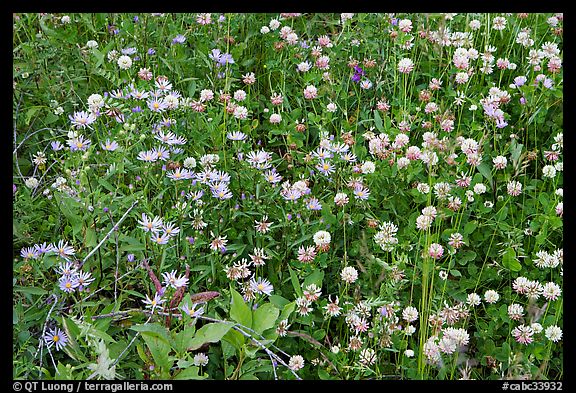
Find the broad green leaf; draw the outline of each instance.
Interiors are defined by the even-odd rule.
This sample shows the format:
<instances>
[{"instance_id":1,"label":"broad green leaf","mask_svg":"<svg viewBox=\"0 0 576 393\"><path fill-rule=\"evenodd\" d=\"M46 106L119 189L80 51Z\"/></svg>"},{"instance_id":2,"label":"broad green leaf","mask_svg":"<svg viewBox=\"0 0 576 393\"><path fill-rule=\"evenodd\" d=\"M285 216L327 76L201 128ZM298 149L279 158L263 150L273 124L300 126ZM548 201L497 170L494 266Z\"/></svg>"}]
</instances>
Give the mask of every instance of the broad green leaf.
<instances>
[{"instance_id":1,"label":"broad green leaf","mask_svg":"<svg viewBox=\"0 0 576 393\"><path fill-rule=\"evenodd\" d=\"M183 370L182 370L175 375L173 379L176 380L198 380L207 378L205 376L201 376L197 373L199 372L199 367L195 366L191 366L187 368Z\"/></svg>"},{"instance_id":2,"label":"broad green leaf","mask_svg":"<svg viewBox=\"0 0 576 393\"><path fill-rule=\"evenodd\" d=\"M151 336L156 336L162 339L166 344L171 345L173 341L168 332L167 328L156 323L144 323L146 324L135 325L129 328L132 330L140 332L143 334L146 333Z\"/></svg>"},{"instance_id":3,"label":"broad green leaf","mask_svg":"<svg viewBox=\"0 0 576 393\"><path fill-rule=\"evenodd\" d=\"M243 297L236 291L231 287L230 289L231 295L231 299L230 316L233 320L246 327L251 328L252 324L252 313L249 306L245 303Z\"/></svg>"},{"instance_id":4,"label":"broad green leaf","mask_svg":"<svg viewBox=\"0 0 576 393\"><path fill-rule=\"evenodd\" d=\"M160 367L165 370L169 370L172 365L172 361L169 356L171 348L167 341L154 332L147 331L143 331L142 336L148 347L156 364Z\"/></svg>"},{"instance_id":5,"label":"broad green leaf","mask_svg":"<svg viewBox=\"0 0 576 393\"><path fill-rule=\"evenodd\" d=\"M516 272L521 270L521 265L517 259L515 250L513 248L509 247L510 248L507 248L503 256L502 260L503 266L511 270Z\"/></svg>"},{"instance_id":6,"label":"broad green leaf","mask_svg":"<svg viewBox=\"0 0 576 393\"><path fill-rule=\"evenodd\" d=\"M267 303L257 308L253 313L253 328L256 332L261 333L268 329L273 327L278 316L280 312L272 303Z\"/></svg>"},{"instance_id":7,"label":"broad green leaf","mask_svg":"<svg viewBox=\"0 0 576 393\"><path fill-rule=\"evenodd\" d=\"M219 322L217 323L210 323L204 326L198 330L192 340L188 344L188 350L195 350L199 348L206 343L212 343L220 341L225 334L232 328L232 324Z\"/></svg>"}]
</instances>

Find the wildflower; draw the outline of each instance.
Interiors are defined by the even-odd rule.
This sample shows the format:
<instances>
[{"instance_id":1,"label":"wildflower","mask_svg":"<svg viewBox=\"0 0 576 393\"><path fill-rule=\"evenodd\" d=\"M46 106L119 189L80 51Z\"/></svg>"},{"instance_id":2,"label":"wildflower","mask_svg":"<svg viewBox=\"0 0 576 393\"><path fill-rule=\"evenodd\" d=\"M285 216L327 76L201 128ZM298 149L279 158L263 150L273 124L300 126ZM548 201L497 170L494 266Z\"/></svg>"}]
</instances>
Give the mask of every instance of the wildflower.
<instances>
[{"instance_id":1,"label":"wildflower","mask_svg":"<svg viewBox=\"0 0 576 393\"><path fill-rule=\"evenodd\" d=\"M303 292L303 294L307 301L312 302L316 301L320 296L321 294L321 288L318 288L315 284L311 284L307 286Z\"/></svg>"},{"instance_id":2,"label":"wildflower","mask_svg":"<svg viewBox=\"0 0 576 393\"><path fill-rule=\"evenodd\" d=\"M317 88L312 85L308 85L304 90L304 97L307 99L313 99L317 97Z\"/></svg>"},{"instance_id":3,"label":"wildflower","mask_svg":"<svg viewBox=\"0 0 576 393\"><path fill-rule=\"evenodd\" d=\"M316 255L316 250L313 246L309 246L305 248L304 246L300 246L298 250L298 260L303 263L308 263L313 261Z\"/></svg>"},{"instance_id":4,"label":"wildflower","mask_svg":"<svg viewBox=\"0 0 576 393\"><path fill-rule=\"evenodd\" d=\"M56 327L54 329L50 329L43 338L48 348L52 348L52 346L55 346L56 350L61 350L66 346L68 342L68 337L60 328Z\"/></svg>"},{"instance_id":5,"label":"wildflower","mask_svg":"<svg viewBox=\"0 0 576 393\"><path fill-rule=\"evenodd\" d=\"M480 296L479 295L475 293L472 293L467 295L467 304L469 304L471 306L477 306L480 304L481 300Z\"/></svg>"},{"instance_id":6,"label":"wildflower","mask_svg":"<svg viewBox=\"0 0 576 393\"><path fill-rule=\"evenodd\" d=\"M38 186L39 182L35 177L30 177L26 179L25 182L26 187L31 188L29 189L34 189Z\"/></svg>"},{"instance_id":7,"label":"wildflower","mask_svg":"<svg viewBox=\"0 0 576 393\"><path fill-rule=\"evenodd\" d=\"M360 352L359 356L359 360L362 365L367 366L373 365L377 360L376 352L371 348L365 348Z\"/></svg>"},{"instance_id":8,"label":"wildflower","mask_svg":"<svg viewBox=\"0 0 576 393\"><path fill-rule=\"evenodd\" d=\"M343 268L340 275L342 280L348 284L353 283L358 279L358 274L357 270L353 267L352 266L348 266L344 268Z\"/></svg>"},{"instance_id":9,"label":"wildflower","mask_svg":"<svg viewBox=\"0 0 576 393\"><path fill-rule=\"evenodd\" d=\"M506 18L498 16L500 17L494 17L492 28L496 30L504 30L506 26L507 22Z\"/></svg>"},{"instance_id":10,"label":"wildflower","mask_svg":"<svg viewBox=\"0 0 576 393\"><path fill-rule=\"evenodd\" d=\"M442 257L443 253L443 248L440 244L436 243L432 243L429 248L428 251L429 256L435 259L438 259Z\"/></svg>"},{"instance_id":11,"label":"wildflower","mask_svg":"<svg viewBox=\"0 0 576 393\"><path fill-rule=\"evenodd\" d=\"M279 124L282 120L282 118L280 114L272 114L270 117L270 123L275 124Z\"/></svg>"},{"instance_id":12,"label":"wildflower","mask_svg":"<svg viewBox=\"0 0 576 393\"><path fill-rule=\"evenodd\" d=\"M294 371L298 371L304 367L304 360L302 356L300 355L295 355L290 357L289 362L289 368Z\"/></svg>"},{"instance_id":13,"label":"wildflower","mask_svg":"<svg viewBox=\"0 0 576 393\"><path fill-rule=\"evenodd\" d=\"M249 254L252 264L257 267L260 266L264 266L266 262L266 261L269 257L265 254L264 249L260 248L255 248L254 250L254 254Z\"/></svg>"},{"instance_id":14,"label":"wildflower","mask_svg":"<svg viewBox=\"0 0 576 393\"><path fill-rule=\"evenodd\" d=\"M272 224L272 222L267 222L269 216L265 215L260 222L255 220L255 228L257 232L262 233L266 233L270 231L270 228Z\"/></svg>"},{"instance_id":15,"label":"wildflower","mask_svg":"<svg viewBox=\"0 0 576 393\"><path fill-rule=\"evenodd\" d=\"M367 200L370 194L369 189L361 185L357 185L354 189L354 195L356 199Z\"/></svg>"},{"instance_id":16,"label":"wildflower","mask_svg":"<svg viewBox=\"0 0 576 393\"><path fill-rule=\"evenodd\" d=\"M520 182L516 181L509 181L507 184L507 193L512 196L516 196L520 195L522 189L522 185Z\"/></svg>"},{"instance_id":17,"label":"wildflower","mask_svg":"<svg viewBox=\"0 0 576 393\"><path fill-rule=\"evenodd\" d=\"M226 249L226 245L228 241L226 236L218 236L211 241L210 245L210 249L214 251L221 251Z\"/></svg>"},{"instance_id":18,"label":"wildflower","mask_svg":"<svg viewBox=\"0 0 576 393\"><path fill-rule=\"evenodd\" d=\"M492 290L487 290L484 295L484 298L486 302L491 304L496 303L499 299L500 296L499 295L496 291Z\"/></svg>"},{"instance_id":19,"label":"wildflower","mask_svg":"<svg viewBox=\"0 0 576 393\"><path fill-rule=\"evenodd\" d=\"M304 297L300 297L295 300L296 307L296 311L301 315L308 315L312 309L310 306L310 301Z\"/></svg>"},{"instance_id":20,"label":"wildflower","mask_svg":"<svg viewBox=\"0 0 576 393\"><path fill-rule=\"evenodd\" d=\"M463 244L463 235L457 232L452 234L451 233L448 244L456 249L460 248Z\"/></svg>"},{"instance_id":21,"label":"wildflower","mask_svg":"<svg viewBox=\"0 0 576 393\"><path fill-rule=\"evenodd\" d=\"M155 216L151 221L150 218L144 213L143 212L141 216L143 220L139 220L138 223L145 232L149 232L156 233L160 231L162 225L163 225L161 217Z\"/></svg>"},{"instance_id":22,"label":"wildflower","mask_svg":"<svg viewBox=\"0 0 576 393\"><path fill-rule=\"evenodd\" d=\"M542 170L543 174L544 177L553 178L556 174L556 170L554 166L550 165L546 165Z\"/></svg>"},{"instance_id":23,"label":"wildflower","mask_svg":"<svg viewBox=\"0 0 576 393\"><path fill-rule=\"evenodd\" d=\"M205 366L209 363L209 359L207 355L203 353L198 353L194 355L193 362L195 366Z\"/></svg>"},{"instance_id":24,"label":"wildflower","mask_svg":"<svg viewBox=\"0 0 576 393\"><path fill-rule=\"evenodd\" d=\"M243 80L244 83L248 85L254 84L256 80L255 75L253 72L251 72L242 76Z\"/></svg>"},{"instance_id":25,"label":"wildflower","mask_svg":"<svg viewBox=\"0 0 576 393\"><path fill-rule=\"evenodd\" d=\"M191 309L188 303L186 303L181 306L181 309L184 313L193 318L196 318L204 314L204 307L200 307L196 310L197 304L193 303Z\"/></svg>"},{"instance_id":26,"label":"wildflower","mask_svg":"<svg viewBox=\"0 0 576 393\"><path fill-rule=\"evenodd\" d=\"M403 319L410 323L416 321L418 318L418 313L417 309L411 306L408 306L403 310L402 315Z\"/></svg>"},{"instance_id":27,"label":"wildflower","mask_svg":"<svg viewBox=\"0 0 576 393\"><path fill-rule=\"evenodd\" d=\"M63 258L67 260L68 260L68 257L72 256L76 253L75 252L74 248L68 245L68 243L63 240L60 240L57 245L53 244L53 242L50 246L51 250L52 251L56 253Z\"/></svg>"},{"instance_id":28,"label":"wildflower","mask_svg":"<svg viewBox=\"0 0 576 393\"><path fill-rule=\"evenodd\" d=\"M518 320L523 316L524 310L523 306L519 304L515 303L514 303L510 305L509 305L507 309L508 315L511 320Z\"/></svg>"},{"instance_id":29,"label":"wildflower","mask_svg":"<svg viewBox=\"0 0 576 393\"><path fill-rule=\"evenodd\" d=\"M150 309L151 307L152 311L158 306L159 306L167 300L163 299L159 293L156 293L152 299L150 299L148 295L146 295L146 299L142 302L147 305L145 306Z\"/></svg>"},{"instance_id":30,"label":"wildflower","mask_svg":"<svg viewBox=\"0 0 576 393\"><path fill-rule=\"evenodd\" d=\"M94 40L89 40L88 42L87 40L86 47L87 47L91 49L97 48L98 47L98 43Z\"/></svg>"},{"instance_id":31,"label":"wildflower","mask_svg":"<svg viewBox=\"0 0 576 393\"><path fill-rule=\"evenodd\" d=\"M414 351L410 349L406 349L404 352L404 355L409 358L413 357L414 355Z\"/></svg>"},{"instance_id":32,"label":"wildflower","mask_svg":"<svg viewBox=\"0 0 576 393\"><path fill-rule=\"evenodd\" d=\"M84 291L85 287L87 286L95 280L96 279L92 277L90 272L87 272L79 271L76 277L76 281L78 284L78 290L80 291Z\"/></svg>"},{"instance_id":33,"label":"wildflower","mask_svg":"<svg viewBox=\"0 0 576 393\"><path fill-rule=\"evenodd\" d=\"M276 327L276 332L280 337L284 337L286 335L287 331L290 326L287 319L286 319L279 322L277 328Z\"/></svg>"},{"instance_id":34,"label":"wildflower","mask_svg":"<svg viewBox=\"0 0 576 393\"><path fill-rule=\"evenodd\" d=\"M159 234L161 233L157 232L151 235L151 241L157 244L162 245L167 244L170 238L170 236L169 236L165 233Z\"/></svg>"},{"instance_id":35,"label":"wildflower","mask_svg":"<svg viewBox=\"0 0 576 393\"><path fill-rule=\"evenodd\" d=\"M111 141L108 139L107 138L106 142L101 144L101 146L104 150L109 151L115 151L119 146L117 142L115 141Z\"/></svg>"},{"instance_id":36,"label":"wildflower","mask_svg":"<svg viewBox=\"0 0 576 393\"><path fill-rule=\"evenodd\" d=\"M126 70L129 69L132 65L132 60L129 56L125 55L123 55L118 58L117 63L120 69Z\"/></svg>"},{"instance_id":37,"label":"wildflower","mask_svg":"<svg viewBox=\"0 0 576 393\"><path fill-rule=\"evenodd\" d=\"M83 128L83 129L90 126L96 119L95 115L94 114L83 111L78 111L80 112L76 112L71 116L69 116L72 125L77 128Z\"/></svg>"},{"instance_id":38,"label":"wildflower","mask_svg":"<svg viewBox=\"0 0 576 393\"><path fill-rule=\"evenodd\" d=\"M516 341L522 344L526 345L532 342L533 340L532 336L534 335L534 330L529 326L521 325L513 329L512 334Z\"/></svg>"},{"instance_id":39,"label":"wildflower","mask_svg":"<svg viewBox=\"0 0 576 393\"><path fill-rule=\"evenodd\" d=\"M408 58L404 58L399 61L398 65L398 69L401 73L405 73L406 74L410 72L414 69L414 64L412 60Z\"/></svg>"},{"instance_id":40,"label":"wildflower","mask_svg":"<svg viewBox=\"0 0 576 393\"><path fill-rule=\"evenodd\" d=\"M59 282L59 288L63 291L67 293L69 293L74 292L75 288L76 288L80 285L79 284L75 276L72 275L68 276L64 276L60 277Z\"/></svg>"},{"instance_id":41,"label":"wildflower","mask_svg":"<svg viewBox=\"0 0 576 393\"><path fill-rule=\"evenodd\" d=\"M170 273L166 272L162 273L162 276L164 280L164 282L167 287L171 287L175 289L179 289L178 288L187 286L188 282L188 280L185 276L181 275L180 277L176 277L176 270L172 270Z\"/></svg>"},{"instance_id":42,"label":"wildflower","mask_svg":"<svg viewBox=\"0 0 576 393\"><path fill-rule=\"evenodd\" d=\"M505 168L507 164L507 160L506 157L502 156L498 156L493 159L493 161L494 167L497 169L503 169Z\"/></svg>"},{"instance_id":43,"label":"wildflower","mask_svg":"<svg viewBox=\"0 0 576 393\"><path fill-rule=\"evenodd\" d=\"M323 230L319 230L321 231L318 231L314 234L313 239L316 245L321 247L322 246L329 245L331 241L331 236L329 232Z\"/></svg>"},{"instance_id":44,"label":"wildflower","mask_svg":"<svg viewBox=\"0 0 576 393\"><path fill-rule=\"evenodd\" d=\"M551 325L545 329L545 335L550 341L555 342L559 341L562 337L563 333L561 328L555 325Z\"/></svg>"},{"instance_id":45,"label":"wildflower","mask_svg":"<svg viewBox=\"0 0 576 393\"><path fill-rule=\"evenodd\" d=\"M186 41L186 37L184 35L180 34L179 34L172 39L172 44L182 44Z\"/></svg>"},{"instance_id":46,"label":"wildflower","mask_svg":"<svg viewBox=\"0 0 576 393\"><path fill-rule=\"evenodd\" d=\"M330 317L336 317L340 315L342 309L338 304L339 302L338 295L333 302L330 294L329 299L329 303L324 307L326 311L326 314Z\"/></svg>"},{"instance_id":47,"label":"wildflower","mask_svg":"<svg viewBox=\"0 0 576 393\"><path fill-rule=\"evenodd\" d=\"M562 292L560 286L552 282L547 282L543 287L542 292L542 296L548 300L553 301L553 300L557 300L561 293Z\"/></svg>"},{"instance_id":48,"label":"wildflower","mask_svg":"<svg viewBox=\"0 0 576 393\"><path fill-rule=\"evenodd\" d=\"M273 288L272 284L266 279L261 277L257 279L256 280L253 276L250 282L250 286L252 290L256 293L271 295Z\"/></svg>"},{"instance_id":49,"label":"wildflower","mask_svg":"<svg viewBox=\"0 0 576 393\"><path fill-rule=\"evenodd\" d=\"M339 206L345 206L349 201L347 194L343 193L339 192L341 193L337 193L334 198L334 203Z\"/></svg>"}]
</instances>

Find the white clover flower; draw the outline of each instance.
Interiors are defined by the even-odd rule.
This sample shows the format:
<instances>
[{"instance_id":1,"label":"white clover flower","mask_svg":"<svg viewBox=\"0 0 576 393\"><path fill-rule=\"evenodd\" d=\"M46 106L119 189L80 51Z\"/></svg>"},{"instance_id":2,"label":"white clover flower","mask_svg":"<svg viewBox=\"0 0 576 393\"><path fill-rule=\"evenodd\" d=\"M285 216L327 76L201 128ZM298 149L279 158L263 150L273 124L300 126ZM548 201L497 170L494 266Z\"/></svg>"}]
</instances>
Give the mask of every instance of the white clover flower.
<instances>
[{"instance_id":1,"label":"white clover flower","mask_svg":"<svg viewBox=\"0 0 576 393\"><path fill-rule=\"evenodd\" d=\"M187 157L184 161L183 163L184 167L189 169L197 167L196 166L196 160L192 157Z\"/></svg>"},{"instance_id":2,"label":"white clover flower","mask_svg":"<svg viewBox=\"0 0 576 393\"><path fill-rule=\"evenodd\" d=\"M546 165L542 170L543 174L543 176L549 178L553 178L556 174L556 169L554 166L550 165Z\"/></svg>"},{"instance_id":3,"label":"white clover flower","mask_svg":"<svg viewBox=\"0 0 576 393\"><path fill-rule=\"evenodd\" d=\"M323 246L331 243L331 236L329 232L323 230L319 230L321 231L318 231L314 234L313 239L316 245L319 246Z\"/></svg>"},{"instance_id":4,"label":"white clover flower","mask_svg":"<svg viewBox=\"0 0 576 393\"><path fill-rule=\"evenodd\" d=\"M349 283L353 283L357 280L358 276L358 272L355 268L351 266L346 266L348 267L343 268L341 272L341 278L344 282Z\"/></svg>"},{"instance_id":5,"label":"white clover flower","mask_svg":"<svg viewBox=\"0 0 576 393\"><path fill-rule=\"evenodd\" d=\"M119 57L117 63L120 69L126 70L129 69L132 65L132 60L129 56L125 55L123 55Z\"/></svg>"},{"instance_id":6,"label":"white clover flower","mask_svg":"<svg viewBox=\"0 0 576 393\"><path fill-rule=\"evenodd\" d=\"M261 34L266 34L270 32L270 28L267 26L262 26L260 30Z\"/></svg>"},{"instance_id":7,"label":"white clover flower","mask_svg":"<svg viewBox=\"0 0 576 393\"><path fill-rule=\"evenodd\" d=\"M562 337L563 333L561 328L555 325L554 325L547 327L545 330L545 335L550 341L555 342L559 341Z\"/></svg>"},{"instance_id":8,"label":"white clover flower","mask_svg":"<svg viewBox=\"0 0 576 393\"><path fill-rule=\"evenodd\" d=\"M473 187L475 193L479 195L485 193L487 189L485 185L483 183L479 183L475 185L474 188Z\"/></svg>"},{"instance_id":9,"label":"white clover flower","mask_svg":"<svg viewBox=\"0 0 576 393\"><path fill-rule=\"evenodd\" d=\"M30 177L24 181L26 186L27 187L31 189L35 189L38 186L39 182L35 177Z\"/></svg>"},{"instance_id":10,"label":"white clover flower","mask_svg":"<svg viewBox=\"0 0 576 393\"><path fill-rule=\"evenodd\" d=\"M361 167L362 173L366 174L370 174L375 172L375 168L376 168L374 163L370 161L365 161Z\"/></svg>"},{"instance_id":11,"label":"white clover flower","mask_svg":"<svg viewBox=\"0 0 576 393\"><path fill-rule=\"evenodd\" d=\"M66 15L65 15L61 17L61 23L66 24L70 23L71 21L71 20L70 16Z\"/></svg>"},{"instance_id":12,"label":"white clover flower","mask_svg":"<svg viewBox=\"0 0 576 393\"><path fill-rule=\"evenodd\" d=\"M86 44L87 47L91 49L97 48L98 47L98 43L94 40L89 40Z\"/></svg>"}]
</instances>

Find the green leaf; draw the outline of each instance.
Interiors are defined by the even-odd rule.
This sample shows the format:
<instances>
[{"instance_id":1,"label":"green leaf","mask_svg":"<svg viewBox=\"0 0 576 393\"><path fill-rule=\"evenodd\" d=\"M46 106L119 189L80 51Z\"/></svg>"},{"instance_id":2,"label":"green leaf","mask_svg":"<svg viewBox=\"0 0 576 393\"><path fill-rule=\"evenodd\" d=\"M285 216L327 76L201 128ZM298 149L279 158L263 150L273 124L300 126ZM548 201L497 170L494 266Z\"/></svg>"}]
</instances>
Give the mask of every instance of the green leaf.
<instances>
[{"instance_id":1,"label":"green leaf","mask_svg":"<svg viewBox=\"0 0 576 393\"><path fill-rule=\"evenodd\" d=\"M232 324L219 322L217 323L212 323L205 325L197 331L195 335L188 345L188 350L195 350L199 348L206 343L212 343L220 341L225 334L232 328Z\"/></svg>"},{"instance_id":2,"label":"green leaf","mask_svg":"<svg viewBox=\"0 0 576 393\"><path fill-rule=\"evenodd\" d=\"M382 119L378 111L374 111L374 120L376 128L381 132L384 132L384 128L383 126Z\"/></svg>"},{"instance_id":3,"label":"green leaf","mask_svg":"<svg viewBox=\"0 0 576 393\"><path fill-rule=\"evenodd\" d=\"M514 249L510 247L508 248L507 248L503 256L502 262L504 267L516 272L521 270L521 265L516 257L516 253Z\"/></svg>"},{"instance_id":4,"label":"green leaf","mask_svg":"<svg viewBox=\"0 0 576 393\"><path fill-rule=\"evenodd\" d=\"M179 354L184 354L188 348L188 343L190 343L196 333L196 330L194 326L189 326L184 329L178 332L174 336L174 346L175 351Z\"/></svg>"},{"instance_id":5,"label":"green leaf","mask_svg":"<svg viewBox=\"0 0 576 393\"><path fill-rule=\"evenodd\" d=\"M463 231L465 235L472 233L476 229L478 225L476 221L471 221L467 223L466 224Z\"/></svg>"},{"instance_id":6,"label":"green leaf","mask_svg":"<svg viewBox=\"0 0 576 393\"><path fill-rule=\"evenodd\" d=\"M231 298L230 317L235 321L249 328L253 327L252 326L252 313L249 306L245 303L243 297L236 291L231 287L230 290L231 294Z\"/></svg>"},{"instance_id":7,"label":"green leaf","mask_svg":"<svg viewBox=\"0 0 576 393\"><path fill-rule=\"evenodd\" d=\"M293 287L298 297L302 297L303 295L302 289L301 287L298 279L295 272L288 266L290 277Z\"/></svg>"},{"instance_id":8,"label":"green leaf","mask_svg":"<svg viewBox=\"0 0 576 393\"><path fill-rule=\"evenodd\" d=\"M487 163L485 162L482 163L476 167L481 174L488 180L490 187L492 187L492 175L491 170Z\"/></svg>"},{"instance_id":9,"label":"green leaf","mask_svg":"<svg viewBox=\"0 0 576 393\"><path fill-rule=\"evenodd\" d=\"M28 294L37 295L43 295L47 293L47 291L41 288L33 287L14 286L13 292L20 292Z\"/></svg>"},{"instance_id":10,"label":"green leaf","mask_svg":"<svg viewBox=\"0 0 576 393\"><path fill-rule=\"evenodd\" d=\"M257 308L253 313L253 328L256 332L261 333L268 329L272 328L274 326L275 322L279 315L280 310L271 303L267 303Z\"/></svg>"},{"instance_id":11,"label":"green leaf","mask_svg":"<svg viewBox=\"0 0 576 393\"><path fill-rule=\"evenodd\" d=\"M324 272L321 270L314 270L311 274L306 277L302 285L303 288L306 288L308 285L315 284L320 288L322 287L322 281L324 277Z\"/></svg>"},{"instance_id":12,"label":"green leaf","mask_svg":"<svg viewBox=\"0 0 576 393\"><path fill-rule=\"evenodd\" d=\"M143 331L142 336L148 347L156 364L160 367L165 370L169 370L172 365L172 361L168 355L171 350L171 348L167 341L154 332L147 331Z\"/></svg>"},{"instance_id":13,"label":"green leaf","mask_svg":"<svg viewBox=\"0 0 576 393\"><path fill-rule=\"evenodd\" d=\"M185 369L184 369L177 374L175 375L174 380L198 380L207 378L204 376L200 376L198 373L200 368L196 366L192 366Z\"/></svg>"},{"instance_id":14,"label":"green leaf","mask_svg":"<svg viewBox=\"0 0 576 393\"><path fill-rule=\"evenodd\" d=\"M156 323L147 323L131 326L130 329L136 331L140 332L143 334L145 333L149 335L158 337L163 340L166 344L171 345L173 344L173 340L170 336L167 329L163 326Z\"/></svg>"}]
</instances>

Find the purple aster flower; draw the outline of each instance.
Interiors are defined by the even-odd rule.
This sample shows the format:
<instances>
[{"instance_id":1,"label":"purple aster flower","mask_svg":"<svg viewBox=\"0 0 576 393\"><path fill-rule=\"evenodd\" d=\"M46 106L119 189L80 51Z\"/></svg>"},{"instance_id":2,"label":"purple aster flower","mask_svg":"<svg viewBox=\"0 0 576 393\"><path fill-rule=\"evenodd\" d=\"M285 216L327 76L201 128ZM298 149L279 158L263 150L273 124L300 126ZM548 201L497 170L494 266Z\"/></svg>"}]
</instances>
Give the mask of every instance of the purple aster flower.
<instances>
[{"instance_id":1,"label":"purple aster flower","mask_svg":"<svg viewBox=\"0 0 576 393\"><path fill-rule=\"evenodd\" d=\"M58 151L64 148L60 141L55 141L51 142L52 151Z\"/></svg>"},{"instance_id":2,"label":"purple aster flower","mask_svg":"<svg viewBox=\"0 0 576 393\"><path fill-rule=\"evenodd\" d=\"M150 48L149 48L147 52L149 56L150 55L154 55L156 53L155 50L156 49Z\"/></svg>"},{"instance_id":3,"label":"purple aster flower","mask_svg":"<svg viewBox=\"0 0 576 393\"><path fill-rule=\"evenodd\" d=\"M68 337L66 335L62 330L56 327L56 328L50 330L43 338L48 348L55 346L56 350L60 350L65 347L68 341Z\"/></svg>"},{"instance_id":4,"label":"purple aster flower","mask_svg":"<svg viewBox=\"0 0 576 393\"><path fill-rule=\"evenodd\" d=\"M177 36L173 38L172 43L173 44L182 44L186 41L186 37L184 35L180 34L177 35Z\"/></svg>"},{"instance_id":5,"label":"purple aster flower","mask_svg":"<svg viewBox=\"0 0 576 393\"><path fill-rule=\"evenodd\" d=\"M136 53L137 51L138 50L134 47L129 47L121 50L121 53L124 55L132 55Z\"/></svg>"},{"instance_id":6,"label":"purple aster flower","mask_svg":"<svg viewBox=\"0 0 576 393\"><path fill-rule=\"evenodd\" d=\"M309 210L321 210L322 208L322 207L318 199L316 198L310 198L307 203L306 205Z\"/></svg>"},{"instance_id":7,"label":"purple aster flower","mask_svg":"<svg viewBox=\"0 0 576 393\"><path fill-rule=\"evenodd\" d=\"M79 284L76 278L76 275L64 275L66 276L62 276L59 280L59 288L63 291L67 293L69 293L74 292L75 288L76 288L80 285Z\"/></svg>"},{"instance_id":8,"label":"purple aster flower","mask_svg":"<svg viewBox=\"0 0 576 393\"><path fill-rule=\"evenodd\" d=\"M133 254L128 254L127 257L127 261L129 262L133 262L135 258L135 255Z\"/></svg>"}]
</instances>

